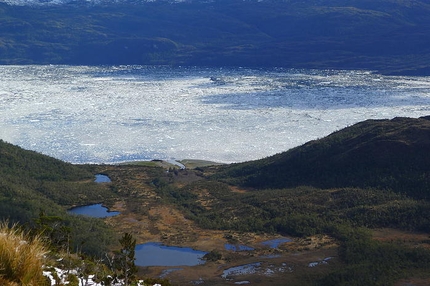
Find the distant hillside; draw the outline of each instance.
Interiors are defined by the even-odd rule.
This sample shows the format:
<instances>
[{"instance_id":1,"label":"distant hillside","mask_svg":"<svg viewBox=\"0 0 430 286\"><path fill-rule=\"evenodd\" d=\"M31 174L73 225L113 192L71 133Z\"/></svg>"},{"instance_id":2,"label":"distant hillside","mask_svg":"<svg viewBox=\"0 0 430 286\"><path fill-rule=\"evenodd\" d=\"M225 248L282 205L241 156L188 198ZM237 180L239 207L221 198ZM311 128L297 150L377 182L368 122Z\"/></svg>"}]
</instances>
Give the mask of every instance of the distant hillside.
<instances>
[{"instance_id":1,"label":"distant hillside","mask_svg":"<svg viewBox=\"0 0 430 286\"><path fill-rule=\"evenodd\" d=\"M414 74L430 74L430 4L425 1L412 0L356 0L352 1L328 0L301 1L297 0L281 1L276 0L154 1L36 1L8 0L0 3L0 64L83 64L87 65L104 64L155 64L217 66L239 66L354 69L369 69L387 73Z\"/></svg>"},{"instance_id":2,"label":"distant hillside","mask_svg":"<svg viewBox=\"0 0 430 286\"><path fill-rule=\"evenodd\" d=\"M3 178L8 177L19 177L21 182L23 182L34 180L59 181L69 180L90 179L95 176L81 167L67 163L33 151L25 150L19 147L0 140L0 172Z\"/></svg>"},{"instance_id":3,"label":"distant hillside","mask_svg":"<svg viewBox=\"0 0 430 286\"><path fill-rule=\"evenodd\" d=\"M395 118L391 120L367 120L341 130L321 139L312 141L283 153L260 160L227 166L217 176L230 183L257 189L270 188L287 188L305 185L321 188L348 187L372 187L382 189L389 189L418 198L430 199L430 118L425 117L416 119L408 118Z\"/></svg>"},{"instance_id":4,"label":"distant hillside","mask_svg":"<svg viewBox=\"0 0 430 286\"><path fill-rule=\"evenodd\" d=\"M0 140L0 221L18 222L27 226L34 227L36 221L41 213L52 218L52 222L57 228L66 227L71 229L72 243L81 247L84 251L94 254L104 250L107 244L111 243L111 235L106 225L100 220L71 216L67 215L66 208L72 205L106 201L115 196L112 191L93 182L94 176L89 167L76 166L32 151L28 151ZM95 232L87 232L91 228ZM86 245L79 245L84 241Z\"/></svg>"},{"instance_id":5,"label":"distant hillside","mask_svg":"<svg viewBox=\"0 0 430 286\"><path fill-rule=\"evenodd\" d=\"M91 171L90 166L83 166L73 165L33 151L25 150L19 147L0 140L0 218L10 218L14 220L24 221L28 221L38 215L40 210L45 210L50 214L64 211L60 206L69 206L82 203L97 202L105 200L113 196L111 192L99 187L94 181L94 175Z\"/></svg>"}]
</instances>

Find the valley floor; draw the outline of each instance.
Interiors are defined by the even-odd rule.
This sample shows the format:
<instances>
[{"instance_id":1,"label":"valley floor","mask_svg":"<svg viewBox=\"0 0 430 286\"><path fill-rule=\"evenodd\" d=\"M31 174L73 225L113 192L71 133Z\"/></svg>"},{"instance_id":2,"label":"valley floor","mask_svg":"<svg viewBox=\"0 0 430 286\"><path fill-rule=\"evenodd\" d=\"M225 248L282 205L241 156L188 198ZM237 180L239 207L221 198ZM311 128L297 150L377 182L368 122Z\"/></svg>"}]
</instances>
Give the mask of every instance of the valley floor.
<instances>
[{"instance_id":1,"label":"valley floor","mask_svg":"<svg viewBox=\"0 0 430 286\"><path fill-rule=\"evenodd\" d=\"M320 275L338 263L337 256L337 245L334 240L326 236L318 236L306 238L295 238L290 242L284 243L275 248L269 248L260 243L280 237L275 235L201 229L193 222L185 217L179 210L161 199L147 182L149 176L138 166L129 166L120 167L112 166L104 166L103 173L108 173L118 188L119 192L132 192L134 198L130 200L124 199L113 203L110 211L120 211L122 215L105 218L106 222L112 226L120 233L130 232L137 240L138 244L149 242L161 242L166 245L187 247L208 252L215 250L222 254L222 259L214 262L208 261L204 265L169 267L140 267L140 273L147 277L159 277L169 279L173 285L187 285L191 283L209 285L225 285L239 283L252 283L252 285L267 285L268 281L273 285L284 285L287 279L291 285L303 285L303 276L310 271L316 275ZM245 245L255 249L251 251L236 251L226 250L225 245L231 243L232 237L237 245ZM250 265L252 270L235 271L231 268ZM191 173L186 179L191 181L200 179ZM252 268L257 263L259 267Z\"/></svg>"}]
</instances>

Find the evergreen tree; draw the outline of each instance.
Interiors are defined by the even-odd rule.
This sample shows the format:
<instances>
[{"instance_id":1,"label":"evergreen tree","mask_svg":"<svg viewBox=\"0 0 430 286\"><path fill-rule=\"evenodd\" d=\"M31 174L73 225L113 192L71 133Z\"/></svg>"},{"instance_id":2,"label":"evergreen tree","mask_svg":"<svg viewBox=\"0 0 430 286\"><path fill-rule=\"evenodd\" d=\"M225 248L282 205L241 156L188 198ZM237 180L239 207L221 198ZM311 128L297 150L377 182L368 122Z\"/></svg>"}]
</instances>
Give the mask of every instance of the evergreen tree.
<instances>
[{"instance_id":1,"label":"evergreen tree","mask_svg":"<svg viewBox=\"0 0 430 286\"><path fill-rule=\"evenodd\" d=\"M135 265L135 251L136 241L131 234L125 233L123 237L119 241L121 245L121 249L117 260L120 273L119 275L124 281L124 285L129 285L135 280L137 271L137 267Z\"/></svg>"}]
</instances>

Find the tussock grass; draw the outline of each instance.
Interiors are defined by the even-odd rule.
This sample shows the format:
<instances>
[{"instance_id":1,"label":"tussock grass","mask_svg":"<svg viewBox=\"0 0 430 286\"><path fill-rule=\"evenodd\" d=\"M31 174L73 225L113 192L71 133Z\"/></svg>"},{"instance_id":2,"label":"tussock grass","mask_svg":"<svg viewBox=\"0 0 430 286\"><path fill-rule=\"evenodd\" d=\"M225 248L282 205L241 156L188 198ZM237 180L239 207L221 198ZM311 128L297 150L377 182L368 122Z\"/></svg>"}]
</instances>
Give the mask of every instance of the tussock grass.
<instances>
[{"instance_id":1,"label":"tussock grass","mask_svg":"<svg viewBox=\"0 0 430 286\"><path fill-rule=\"evenodd\" d=\"M43 275L43 266L47 249L44 243L40 237L32 237L27 233L23 231L16 225L9 227L7 222L0 222L0 285L7 286L37 286L46 285L46 279Z\"/></svg>"}]
</instances>

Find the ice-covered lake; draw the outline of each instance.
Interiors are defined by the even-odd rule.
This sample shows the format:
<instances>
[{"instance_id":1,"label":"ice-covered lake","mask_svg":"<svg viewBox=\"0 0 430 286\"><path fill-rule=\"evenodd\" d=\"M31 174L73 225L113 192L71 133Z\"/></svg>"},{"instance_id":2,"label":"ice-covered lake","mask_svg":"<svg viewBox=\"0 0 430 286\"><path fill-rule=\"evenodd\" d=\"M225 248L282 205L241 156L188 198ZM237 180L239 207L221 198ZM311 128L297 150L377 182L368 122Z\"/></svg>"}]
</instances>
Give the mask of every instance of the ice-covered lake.
<instances>
[{"instance_id":1,"label":"ice-covered lake","mask_svg":"<svg viewBox=\"0 0 430 286\"><path fill-rule=\"evenodd\" d=\"M91 162L106 163L134 160L194 158L222 162L237 162L261 158L277 153L327 135L336 130L366 119L392 118L397 116L418 117L430 114L430 77L400 77L385 76L365 71L334 71L271 69L219 68L131 66L100 67L78 66L0 66L0 138L8 142L70 162L79 163Z\"/></svg>"}]
</instances>

